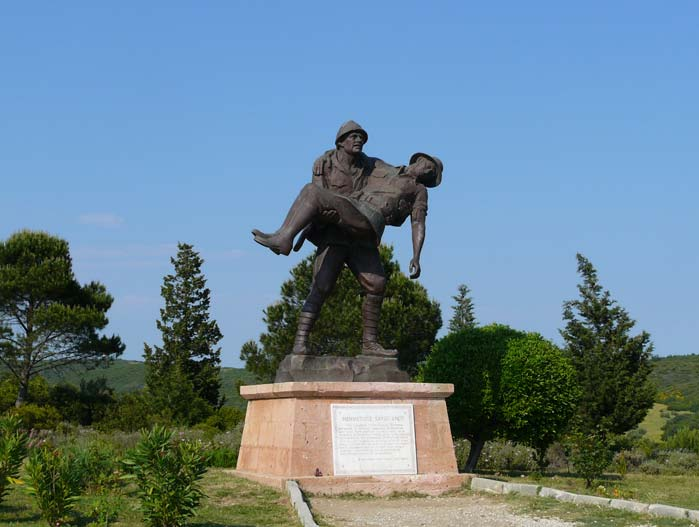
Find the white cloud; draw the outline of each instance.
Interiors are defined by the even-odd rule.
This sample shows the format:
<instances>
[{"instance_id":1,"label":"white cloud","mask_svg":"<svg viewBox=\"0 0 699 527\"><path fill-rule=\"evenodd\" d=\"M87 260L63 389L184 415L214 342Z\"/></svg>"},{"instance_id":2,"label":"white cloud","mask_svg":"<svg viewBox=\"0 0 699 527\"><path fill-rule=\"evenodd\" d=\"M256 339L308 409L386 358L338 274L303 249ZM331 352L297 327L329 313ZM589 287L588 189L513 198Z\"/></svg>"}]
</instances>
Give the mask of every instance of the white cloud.
<instances>
[{"instance_id":1,"label":"white cloud","mask_svg":"<svg viewBox=\"0 0 699 527\"><path fill-rule=\"evenodd\" d=\"M116 214L110 213L87 213L79 216L79 223L86 225L91 225L111 228L120 226L124 223L124 219Z\"/></svg>"}]
</instances>

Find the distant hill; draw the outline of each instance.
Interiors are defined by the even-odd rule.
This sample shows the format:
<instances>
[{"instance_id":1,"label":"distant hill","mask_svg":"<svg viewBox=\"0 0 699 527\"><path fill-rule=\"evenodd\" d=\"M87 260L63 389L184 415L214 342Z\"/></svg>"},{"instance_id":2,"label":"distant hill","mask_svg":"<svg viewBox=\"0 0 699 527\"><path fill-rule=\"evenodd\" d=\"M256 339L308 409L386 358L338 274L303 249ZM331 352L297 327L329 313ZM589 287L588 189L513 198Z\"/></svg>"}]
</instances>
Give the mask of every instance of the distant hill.
<instances>
[{"instance_id":1,"label":"distant hill","mask_svg":"<svg viewBox=\"0 0 699 527\"><path fill-rule=\"evenodd\" d=\"M666 405L669 411L690 411L699 414L699 354L654 358L652 362L654 367L651 377L658 387L659 396L657 401ZM63 382L79 385L81 379L91 379L105 377L109 386L119 393L134 391L144 387L144 363L140 361L124 360L116 360L107 368L100 368L92 370L72 369L60 373L48 372L45 376L51 385ZM245 369L224 367L222 371L222 388L227 400L226 404L244 407L245 403L235 389L236 381L241 380L246 384L256 384L256 378Z\"/></svg>"},{"instance_id":2,"label":"distant hill","mask_svg":"<svg viewBox=\"0 0 699 527\"><path fill-rule=\"evenodd\" d=\"M671 356L653 359L653 370L651 377L658 387L659 393L658 401L668 405L668 410L699 412L699 355L694 355Z\"/></svg>"},{"instance_id":3,"label":"distant hill","mask_svg":"<svg viewBox=\"0 0 699 527\"><path fill-rule=\"evenodd\" d=\"M43 375L51 385L63 382L78 385L82 379L89 380L103 377L107 379L107 384L118 393L124 393L138 390L144 386L145 370L144 363L140 361L124 360L116 360L107 367L88 370L76 367L59 372L49 371ZM239 395L235 388L237 381L241 380L245 384L256 384L256 378L245 369L225 367L221 369L222 391L226 398L226 405L245 408L245 402Z\"/></svg>"}]
</instances>

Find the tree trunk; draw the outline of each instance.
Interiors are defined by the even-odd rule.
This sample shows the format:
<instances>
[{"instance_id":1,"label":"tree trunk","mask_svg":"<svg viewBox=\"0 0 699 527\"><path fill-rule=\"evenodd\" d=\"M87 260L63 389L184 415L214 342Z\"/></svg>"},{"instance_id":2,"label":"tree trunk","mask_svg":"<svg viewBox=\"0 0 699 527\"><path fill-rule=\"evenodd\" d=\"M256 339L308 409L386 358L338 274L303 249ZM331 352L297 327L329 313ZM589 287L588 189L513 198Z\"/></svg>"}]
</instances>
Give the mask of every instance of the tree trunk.
<instances>
[{"instance_id":1,"label":"tree trunk","mask_svg":"<svg viewBox=\"0 0 699 527\"><path fill-rule=\"evenodd\" d=\"M470 449L467 461L462 468L462 472L470 473L474 472L476 467L483 448L486 440L479 438L474 439L469 439L470 445Z\"/></svg>"},{"instance_id":2,"label":"tree trunk","mask_svg":"<svg viewBox=\"0 0 699 527\"><path fill-rule=\"evenodd\" d=\"M19 389L17 397L15 403L15 407L21 407L28 398L29 386L29 378L23 379L19 379Z\"/></svg>"}]
</instances>

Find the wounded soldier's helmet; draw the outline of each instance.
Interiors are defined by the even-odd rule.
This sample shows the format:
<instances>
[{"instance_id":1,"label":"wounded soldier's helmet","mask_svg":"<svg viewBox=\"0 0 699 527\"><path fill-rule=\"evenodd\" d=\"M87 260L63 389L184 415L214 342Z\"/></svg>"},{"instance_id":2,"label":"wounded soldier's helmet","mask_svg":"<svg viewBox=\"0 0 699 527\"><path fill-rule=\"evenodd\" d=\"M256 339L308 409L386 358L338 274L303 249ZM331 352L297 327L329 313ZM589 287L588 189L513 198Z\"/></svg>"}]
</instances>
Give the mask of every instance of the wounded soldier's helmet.
<instances>
[{"instance_id":1,"label":"wounded soldier's helmet","mask_svg":"<svg viewBox=\"0 0 699 527\"><path fill-rule=\"evenodd\" d=\"M421 152L417 152L412 155L409 161L409 165L415 163L420 157L424 157L435 164L436 168L435 176L433 180L429 182L423 184L427 187L435 187L440 184L442 179L443 165L441 161L438 157L429 155Z\"/></svg>"}]
</instances>

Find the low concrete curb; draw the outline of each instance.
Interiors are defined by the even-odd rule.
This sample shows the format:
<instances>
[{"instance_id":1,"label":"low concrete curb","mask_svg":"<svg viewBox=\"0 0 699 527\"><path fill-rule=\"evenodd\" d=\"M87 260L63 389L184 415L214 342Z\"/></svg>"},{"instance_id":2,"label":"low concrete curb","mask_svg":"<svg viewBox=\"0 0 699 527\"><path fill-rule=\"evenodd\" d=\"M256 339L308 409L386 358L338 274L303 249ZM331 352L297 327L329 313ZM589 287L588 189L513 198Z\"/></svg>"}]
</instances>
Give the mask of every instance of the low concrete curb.
<instances>
[{"instance_id":1,"label":"low concrete curb","mask_svg":"<svg viewBox=\"0 0 699 527\"><path fill-rule=\"evenodd\" d=\"M304 499L301 491L296 481L292 480L288 480L286 483L286 488L290 498L291 502L295 509L303 527L319 527L317 523L315 522L308 506Z\"/></svg>"},{"instance_id":2,"label":"low concrete curb","mask_svg":"<svg viewBox=\"0 0 699 527\"><path fill-rule=\"evenodd\" d=\"M659 504L648 504L626 500L611 499L587 495L576 494L556 489L529 484L509 483L483 478L475 478L471 479L471 490L501 494L516 493L527 496L549 497L560 501L572 503L579 505L589 505L601 507L607 507L624 510L640 514L649 514L656 517L665 517L677 519L688 519L692 521L699 521L699 511Z\"/></svg>"}]
</instances>

